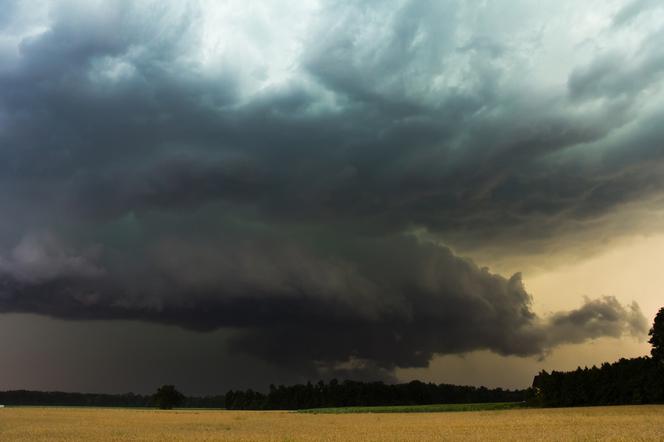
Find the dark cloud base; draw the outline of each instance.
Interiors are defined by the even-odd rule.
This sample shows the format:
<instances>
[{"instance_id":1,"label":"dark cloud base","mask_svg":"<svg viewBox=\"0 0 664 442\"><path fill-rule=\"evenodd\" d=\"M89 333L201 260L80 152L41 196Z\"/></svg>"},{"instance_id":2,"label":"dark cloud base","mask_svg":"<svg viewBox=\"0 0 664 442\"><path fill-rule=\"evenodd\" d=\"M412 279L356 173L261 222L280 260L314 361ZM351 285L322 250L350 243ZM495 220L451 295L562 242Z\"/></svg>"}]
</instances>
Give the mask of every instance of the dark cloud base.
<instances>
[{"instance_id":1,"label":"dark cloud base","mask_svg":"<svg viewBox=\"0 0 664 442\"><path fill-rule=\"evenodd\" d=\"M335 256L322 259L297 248L285 253L273 244L255 248L230 244L201 244L194 250L178 250L186 265L167 259L165 268L156 257L151 272L143 274L143 280L129 279L97 266L82 255L61 255L53 240L29 239L16 248L12 262L5 260L0 287L0 311L37 313L67 319L131 319L176 325L201 332L228 327L238 331L230 341L230 348L303 373L389 373L396 367L426 367L435 354L453 354L487 349L502 355L542 356L559 344L583 342L604 336L643 335L648 327L636 303L625 308L613 296L586 302L581 308L540 319L531 309L531 296L525 291L519 273L506 279L453 254L448 248L408 236L355 241L349 251L339 247ZM180 242L161 249L175 255Z\"/></svg>"}]
</instances>

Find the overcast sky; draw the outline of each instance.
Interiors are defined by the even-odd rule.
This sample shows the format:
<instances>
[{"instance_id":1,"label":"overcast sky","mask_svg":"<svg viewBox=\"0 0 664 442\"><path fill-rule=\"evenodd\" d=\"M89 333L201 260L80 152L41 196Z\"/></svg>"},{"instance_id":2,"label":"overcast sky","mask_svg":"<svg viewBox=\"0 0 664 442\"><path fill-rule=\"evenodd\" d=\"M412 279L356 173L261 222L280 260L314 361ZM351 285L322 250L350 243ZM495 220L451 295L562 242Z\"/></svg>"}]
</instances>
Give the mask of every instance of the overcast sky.
<instances>
[{"instance_id":1,"label":"overcast sky","mask_svg":"<svg viewBox=\"0 0 664 442\"><path fill-rule=\"evenodd\" d=\"M185 393L199 394L332 377L400 381L414 379L509 387L527 387L538 369L568 369L647 353L646 331L662 301L664 237L664 4L656 0L350 1L0 1L0 353L0 387L146 393L162 383L176 383Z\"/></svg>"}]
</instances>

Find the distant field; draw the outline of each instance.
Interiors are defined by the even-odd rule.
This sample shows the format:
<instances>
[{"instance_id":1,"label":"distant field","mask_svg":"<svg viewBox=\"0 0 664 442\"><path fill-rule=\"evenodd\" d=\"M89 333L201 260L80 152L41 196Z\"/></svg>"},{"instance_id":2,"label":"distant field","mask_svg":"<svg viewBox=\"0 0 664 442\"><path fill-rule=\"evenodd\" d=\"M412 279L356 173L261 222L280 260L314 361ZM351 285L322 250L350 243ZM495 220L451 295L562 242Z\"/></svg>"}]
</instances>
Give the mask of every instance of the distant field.
<instances>
[{"instance_id":1,"label":"distant field","mask_svg":"<svg viewBox=\"0 0 664 442\"><path fill-rule=\"evenodd\" d=\"M507 403L484 403L462 404L443 404L421 405L389 406L344 407L322 408L299 410L301 413L324 414L368 413L404 413L449 412L478 411L503 410L521 408L525 405L519 402L509 402Z\"/></svg>"},{"instance_id":2,"label":"distant field","mask_svg":"<svg viewBox=\"0 0 664 442\"><path fill-rule=\"evenodd\" d=\"M414 441L470 440L664 440L664 406L622 406L614 407L539 409L521 409L444 413L389 413L312 414L291 412L195 410L160 411L156 410L74 408L39 408L33 407L0 409L0 440L4 442L17 440L36 441L94 441L119 440L146 441L269 441L273 442L300 441Z\"/></svg>"}]
</instances>

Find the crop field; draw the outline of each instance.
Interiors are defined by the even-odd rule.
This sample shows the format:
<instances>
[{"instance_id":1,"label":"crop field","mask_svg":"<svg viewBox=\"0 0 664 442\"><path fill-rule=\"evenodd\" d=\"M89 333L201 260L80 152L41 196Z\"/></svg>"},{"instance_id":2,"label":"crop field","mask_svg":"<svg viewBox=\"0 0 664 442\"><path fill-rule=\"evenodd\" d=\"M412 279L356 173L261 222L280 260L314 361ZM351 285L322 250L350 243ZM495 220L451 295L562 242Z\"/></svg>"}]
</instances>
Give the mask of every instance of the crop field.
<instances>
[{"instance_id":1,"label":"crop field","mask_svg":"<svg viewBox=\"0 0 664 442\"><path fill-rule=\"evenodd\" d=\"M174 440L257 441L408 441L477 440L664 440L664 406L617 406L610 407L540 409L520 409L458 412L315 414L291 412L203 410L176 410L172 411L123 409L9 407L0 410L0 440L96 441L105 440L149 440L170 441Z\"/></svg>"}]
</instances>

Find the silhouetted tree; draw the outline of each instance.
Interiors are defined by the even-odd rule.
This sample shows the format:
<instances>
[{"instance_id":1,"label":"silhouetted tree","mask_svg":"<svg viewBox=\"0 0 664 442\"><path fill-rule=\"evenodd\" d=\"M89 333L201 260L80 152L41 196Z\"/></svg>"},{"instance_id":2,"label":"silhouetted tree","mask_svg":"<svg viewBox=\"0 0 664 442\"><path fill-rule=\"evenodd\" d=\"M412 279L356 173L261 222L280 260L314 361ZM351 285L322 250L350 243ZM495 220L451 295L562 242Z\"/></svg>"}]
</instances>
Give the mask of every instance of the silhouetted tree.
<instances>
[{"instance_id":1,"label":"silhouetted tree","mask_svg":"<svg viewBox=\"0 0 664 442\"><path fill-rule=\"evenodd\" d=\"M664 307L658 311L652 327L649 332L650 337L649 342L652 346L651 353L653 359L661 363L664 363Z\"/></svg>"},{"instance_id":2,"label":"silhouetted tree","mask_svg":"<svg viewBox=\"0 0 664 442\"><path fill-rule=\"evenodd\" d=\"M172 408L182 404L184 402L185 396L177 390L175 388L173 385L162 385L153 396L153 399L156 405L161 409L172 409Z\"/></svg>"}]
</instances>

